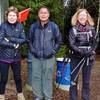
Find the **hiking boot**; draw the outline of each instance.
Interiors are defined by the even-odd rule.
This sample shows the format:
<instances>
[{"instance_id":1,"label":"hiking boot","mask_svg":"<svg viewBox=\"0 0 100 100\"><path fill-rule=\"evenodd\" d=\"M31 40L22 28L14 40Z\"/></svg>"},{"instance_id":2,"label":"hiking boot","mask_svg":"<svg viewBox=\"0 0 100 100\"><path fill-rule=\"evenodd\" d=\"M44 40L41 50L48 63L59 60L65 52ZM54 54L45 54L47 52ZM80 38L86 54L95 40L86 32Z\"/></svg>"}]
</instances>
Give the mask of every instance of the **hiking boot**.
<instances>
[{"instance_id":1,"label":"hiking boot","mask_svg":"<svg viewBox=\"0 0 100 100\"><path fill-rule=\"evenodd\" d=\"M25 100L25 98L23 94L24 93L18 93L17 96L18 100Z\"/></svg>"}]
</instances>

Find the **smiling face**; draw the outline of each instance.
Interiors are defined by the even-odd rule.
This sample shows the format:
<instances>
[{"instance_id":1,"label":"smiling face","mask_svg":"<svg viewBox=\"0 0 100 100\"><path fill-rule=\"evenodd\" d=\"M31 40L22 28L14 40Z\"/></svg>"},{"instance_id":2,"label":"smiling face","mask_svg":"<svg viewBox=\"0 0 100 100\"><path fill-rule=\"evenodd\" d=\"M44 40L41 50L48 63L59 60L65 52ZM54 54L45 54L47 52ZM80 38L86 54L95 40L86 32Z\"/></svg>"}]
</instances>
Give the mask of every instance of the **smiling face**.
<instances>
[{"instance_id":1,"label":"smiling face","mask_svg":"<svg viewBox=\"0 0 100 100\"><path fill-rule=\"evenodd\" d=\"M38 16L41 22L47 22L48 20L50 15L48 9L46 8L41 8L38 12Z\"/></svg>"},{"instance_id":2,"label":"smiling face","mask_svg":"<svg viewBox=\"0 0 100 100\"><path fill-rule=\"evenodd\" d=\"M16 23L18 18L16 13L12 11L10 13L9 11L7 18L9 23L13 24Z\"/></svg>"},{"instance_id":3,"label":"smiling face","mask_svg":"<svg viewBox=\"0 0 100 100\"><path fill-rule=\"evenodd\" d=\"M87 12L83 10L83 11L78 14L78 20L82 25L86 25L87 19Z\"/></svg>"}]
</instances>

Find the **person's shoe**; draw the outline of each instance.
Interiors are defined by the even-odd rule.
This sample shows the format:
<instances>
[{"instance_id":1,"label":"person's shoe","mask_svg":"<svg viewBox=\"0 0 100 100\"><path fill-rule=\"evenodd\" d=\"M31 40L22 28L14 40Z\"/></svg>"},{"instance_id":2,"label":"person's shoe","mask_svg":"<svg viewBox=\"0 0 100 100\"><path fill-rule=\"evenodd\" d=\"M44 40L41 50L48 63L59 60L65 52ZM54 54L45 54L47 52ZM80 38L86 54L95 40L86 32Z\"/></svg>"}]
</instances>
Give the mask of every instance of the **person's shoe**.
<instances>
[{"instance_id":1,"label":"person's shoe","mask_svg":"<svg viewBox=\"0 0 100 100\"><path fill-rule=\"evenodd\" d=\"M37 96L36 97L35 95L34 100L41 100L43 99Z\"/></svg>"},{"instance_id":2,"label":"person's shoe","mask_svg":"<svg viewBox=\"0 0 100 100\"><path fill-rule=\"evenodd\" d=\"M28 84L26 84L25 87L26 90L31 91L32 91L32 87Z\"/></svg>"},{"instance_id":3,"label":"person's shoe","mask_svg":"<svg viewBox=\"0 0 100 100\"><path fill-rule=\"evenodd\" d=\"M25 98L23 94L24 93L18 93L17 96L18 100L25 100Z\"/></svg>"},{"instance_id":4,"label":"person's shoe","mask_svg":"<svg viewBox=\"0 0 100 100\"><path fill-rule=\"evenodd\" d=\"M35 100L42 100L40 98L36 97Z\"/></svg>"},{"instance_id":5,"label":"person's shoe","mask_svg":"<svg viewBox=\"0 0 100 100\"><path fill-rule=\"evenodd\" d=\"M0 95L0 100L5 100L5 95Z\"/></svg>"}]
</instances>

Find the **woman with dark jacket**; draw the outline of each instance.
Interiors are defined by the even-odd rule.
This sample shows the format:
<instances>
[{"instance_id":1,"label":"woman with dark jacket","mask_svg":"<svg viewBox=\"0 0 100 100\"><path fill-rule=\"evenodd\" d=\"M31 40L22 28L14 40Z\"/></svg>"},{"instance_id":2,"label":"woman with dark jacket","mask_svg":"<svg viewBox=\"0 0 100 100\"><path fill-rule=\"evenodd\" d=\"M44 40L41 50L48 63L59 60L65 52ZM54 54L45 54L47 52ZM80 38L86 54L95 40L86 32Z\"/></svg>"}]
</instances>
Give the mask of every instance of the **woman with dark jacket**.
<instances>
[{"instance_id":1,"label":"woman with dark jacket","mask_svg":"<svg viewBox=\"0 0 100 100\"><path fill-rule=\"evenodd\" d=\"M1 77L0 82L0 100L5 100L5 90L8 77L8 76L9 69L10 65L13 72L15 82L16 86L16 87L18 94L17 93L18 100L25 100L24 96L22 92L22 88L21 71L21 61L20 46L25 42L26 38L25 39L24 29L22 24L18 23L18 9L12 6L10 7L9 7L5 13L6 20L5 22L1 24L0 29L0 73Z\"/></svg>"},{"instance_id":2,"label":"woman with dark jacket","mask_svg":"<svg viewBox=\"0 0 100 100\"><path fill-rule=\"evenodd\" d=\"M77 78L80 68L82 71L82 100L89 100L89 95L90 89L89 91L90 80L91 70L95 60L95 52L97 45L97 33L95 32L93 19L92 19L90 15L86 9L79 9L74 15L72 18L72 27L69 34L69 44L72 52L71 55L71 70L72 72L71 77L72 83L70 89L70 100L77 100L77 96L78 92L77 92L78 76Z\"/></svg>"}]
</instances>

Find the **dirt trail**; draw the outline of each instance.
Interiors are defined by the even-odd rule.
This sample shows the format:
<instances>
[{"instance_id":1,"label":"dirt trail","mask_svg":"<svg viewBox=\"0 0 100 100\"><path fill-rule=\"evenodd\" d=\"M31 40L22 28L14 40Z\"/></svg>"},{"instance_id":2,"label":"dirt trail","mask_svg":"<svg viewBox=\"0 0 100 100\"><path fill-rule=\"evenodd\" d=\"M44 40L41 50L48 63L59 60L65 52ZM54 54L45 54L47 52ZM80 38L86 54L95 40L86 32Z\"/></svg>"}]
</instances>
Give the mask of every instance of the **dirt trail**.
<instances>
[{"instance_id":1,"label":"dirt trail","mask_svg":"<svg viewBox=\"0 0 100 100\"><path fill-rule=\"evenodd\" d=\"M96 56L96 61L94 66L93 67L91 79L90 90L91 88L90 100L100 100L100 56ZM6 100L17 100L16 96L17 94L15 89L15 85L13 81L11 81L6 90ZM54 99L52 100L69 100L69 98L68 91L58 90L55 89L54 95ZM23 65L22 71L23 69L22 74L23 83L25 86L27 75L27 67L26 60L22 61L22 67ZM27 100L33 100L32 93L28 91L25 90L24 92L26 99ZM80 86L79 93L79 100L81 100L81 93L80 95L81 91L80 93L81 89L81 81L80 82L79 88ZM79 79L81 80L81 78Z\"/></svg>"}]
</instances>

